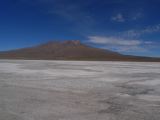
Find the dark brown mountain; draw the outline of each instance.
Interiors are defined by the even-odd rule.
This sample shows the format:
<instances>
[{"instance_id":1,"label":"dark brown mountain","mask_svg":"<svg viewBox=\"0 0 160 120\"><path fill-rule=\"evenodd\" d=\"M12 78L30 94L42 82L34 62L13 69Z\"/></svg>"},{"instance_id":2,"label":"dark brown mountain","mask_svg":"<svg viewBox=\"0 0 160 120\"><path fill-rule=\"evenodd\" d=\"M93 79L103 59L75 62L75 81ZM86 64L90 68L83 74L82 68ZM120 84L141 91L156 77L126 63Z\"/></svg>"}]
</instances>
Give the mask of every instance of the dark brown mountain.
<instances>
[{"instance_id":1,"label":"dark brown mountain","mask_svg":"<svg viewBox=\"0 0 160 120\"><path fill-rule=\"evenodd\" d=\"M143 57L133 56L123 55L119 53L108 50L101 49L92 47L81 43L77 40L70 40L72 41L54 42L48 42L48 43L32 47L19 49L4 52L0 52L0 58L3 59L34 59L53 60L102 60L120 61L153 61L157 62L160 61L160 58Z\"/></svg>"}]
</instances>

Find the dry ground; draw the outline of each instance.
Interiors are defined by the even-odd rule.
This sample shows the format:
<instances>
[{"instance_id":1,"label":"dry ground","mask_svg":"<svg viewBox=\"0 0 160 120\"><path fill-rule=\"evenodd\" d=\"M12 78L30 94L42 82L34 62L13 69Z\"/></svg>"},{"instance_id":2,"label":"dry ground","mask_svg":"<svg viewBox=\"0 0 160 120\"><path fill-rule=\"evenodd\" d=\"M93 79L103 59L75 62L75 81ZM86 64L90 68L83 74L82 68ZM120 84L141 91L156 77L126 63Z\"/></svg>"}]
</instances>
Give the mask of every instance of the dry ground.
<instances>
[{"instance_id":1,"label":"dry ground","mask_svg":"<svg viewBox=\"0 0 160 120\"><path fill-rule=\"evenodd\" d=\"M160 63L116 62L84 62L72 61L36 61L14 60L0 60L0 120L160 120Z\"/></svg>"}]
</instances>

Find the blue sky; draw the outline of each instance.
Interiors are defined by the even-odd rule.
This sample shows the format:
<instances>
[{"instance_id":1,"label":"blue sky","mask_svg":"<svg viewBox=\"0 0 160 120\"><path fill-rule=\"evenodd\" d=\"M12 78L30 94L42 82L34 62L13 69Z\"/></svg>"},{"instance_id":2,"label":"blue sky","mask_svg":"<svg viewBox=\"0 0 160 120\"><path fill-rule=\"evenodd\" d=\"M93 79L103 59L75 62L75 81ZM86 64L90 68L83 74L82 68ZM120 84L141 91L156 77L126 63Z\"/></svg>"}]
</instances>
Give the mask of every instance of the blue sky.
<instances>
[{"instance_id":1,"label":"blue sky","mask_svg":"<svg viewBox=\"0 0 160 120\"><path fill-rule=\"evenodd\" d=\"M1 51L30 46L42 43L53 40L80 40L84 43L93 46L116 51L126 54L138 55L149 56L160 56L160 6L160 0L6 0L0 2L0 49Z\"/></svg>"}]
</instances>

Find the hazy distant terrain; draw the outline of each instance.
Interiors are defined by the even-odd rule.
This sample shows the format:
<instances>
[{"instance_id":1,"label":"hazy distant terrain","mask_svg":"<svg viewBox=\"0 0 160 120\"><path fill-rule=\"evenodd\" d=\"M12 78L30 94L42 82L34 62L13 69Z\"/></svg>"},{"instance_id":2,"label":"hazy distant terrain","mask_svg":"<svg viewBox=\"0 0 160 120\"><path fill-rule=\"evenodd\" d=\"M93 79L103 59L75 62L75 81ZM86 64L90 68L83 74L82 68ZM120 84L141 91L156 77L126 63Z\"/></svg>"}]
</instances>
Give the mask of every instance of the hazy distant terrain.
<instances>
[{"instance_id":1,"label":"hazy distant terrain","mask_svg":"<svg viewBox=\"0 0 160 120\"><path fill-rule=\"evenodd\" d=\"M14 60L0 60L0 120L160 120L160 63L130 62L84 62L70 61L36 61Z\"/></svg>"}]
</instances>

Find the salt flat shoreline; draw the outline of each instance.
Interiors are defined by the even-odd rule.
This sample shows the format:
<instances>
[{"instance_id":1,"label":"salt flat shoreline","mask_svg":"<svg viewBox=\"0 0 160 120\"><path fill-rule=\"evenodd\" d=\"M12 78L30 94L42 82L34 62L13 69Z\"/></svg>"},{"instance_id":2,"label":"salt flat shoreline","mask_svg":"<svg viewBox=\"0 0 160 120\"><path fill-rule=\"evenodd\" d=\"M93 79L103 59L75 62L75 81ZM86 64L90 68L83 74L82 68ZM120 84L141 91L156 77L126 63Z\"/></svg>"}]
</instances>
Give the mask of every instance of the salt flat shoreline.
<instances>
[{"instance_id":1,"label":"salt flat shoreline","mask_svg":"<svg viewBox=\"0 0 160 120\"><path fill-rule=\"evenodd\" d=\"M160 120L160 64L156 62L139 62L95 61L64 61L42 60L0 60L0 119L5 120L68 120L139 120Z\"/></svg>"}]
</instances>

